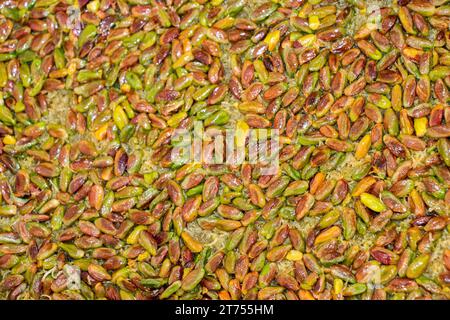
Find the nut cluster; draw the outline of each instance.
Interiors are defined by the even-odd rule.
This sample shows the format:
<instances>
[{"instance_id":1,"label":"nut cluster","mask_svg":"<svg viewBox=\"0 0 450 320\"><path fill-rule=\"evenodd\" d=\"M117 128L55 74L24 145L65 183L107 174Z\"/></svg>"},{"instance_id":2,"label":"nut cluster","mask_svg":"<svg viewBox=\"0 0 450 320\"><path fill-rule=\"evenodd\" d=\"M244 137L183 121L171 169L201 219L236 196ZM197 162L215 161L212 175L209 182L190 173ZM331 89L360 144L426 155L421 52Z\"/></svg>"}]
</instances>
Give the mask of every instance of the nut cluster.
<instances>
[{"instance_id":1,"label":"nut cluster","mask_svg":"<svg viewBox=\"0 0 450 320\"><path fill-rule=\"evenodd\" d=\"M450 4L448 0L102 0L0 0L0 299L301 299L450 299ZM172 135L178 129L192 130L195 120L219 134L226 129L237 128L244 135L236 138L246 145L245 133L252 129L279 130L279 167L274 175L262 175L263 165L247 163L237 164L174 163ZM211 152L213 141L202 141L205 152Z\"/></svg>"}]
</instances>

